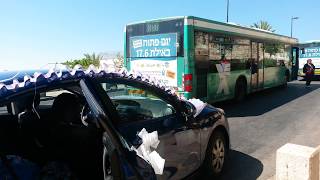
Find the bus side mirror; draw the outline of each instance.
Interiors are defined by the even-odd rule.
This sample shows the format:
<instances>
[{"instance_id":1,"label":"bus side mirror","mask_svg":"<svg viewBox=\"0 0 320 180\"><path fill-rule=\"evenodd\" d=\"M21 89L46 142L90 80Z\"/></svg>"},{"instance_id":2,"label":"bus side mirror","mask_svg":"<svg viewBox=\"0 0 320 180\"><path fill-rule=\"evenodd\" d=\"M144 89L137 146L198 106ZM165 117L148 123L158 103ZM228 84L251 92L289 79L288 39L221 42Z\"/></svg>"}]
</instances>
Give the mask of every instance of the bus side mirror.
<instances>
[{"instance_id":1,"label":"bus side mirror","mask_svg":"<svg viewBox=\"0 0 320 180\"><path fill-rule=\"evenodd\" d=\"M305 48L302 48L301 50L301 54L305 54Z\"/></svg>"}]
</instances>

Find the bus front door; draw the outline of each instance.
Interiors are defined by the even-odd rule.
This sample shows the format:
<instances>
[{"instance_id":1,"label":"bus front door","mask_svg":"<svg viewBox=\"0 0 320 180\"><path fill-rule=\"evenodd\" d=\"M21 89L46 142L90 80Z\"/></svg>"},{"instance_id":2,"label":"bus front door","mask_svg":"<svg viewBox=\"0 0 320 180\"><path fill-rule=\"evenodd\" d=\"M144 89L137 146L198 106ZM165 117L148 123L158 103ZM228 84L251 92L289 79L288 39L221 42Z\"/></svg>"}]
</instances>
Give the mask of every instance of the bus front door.
<instances>
[{"instance_id":1,"label":"bus front door","mask_svg":"<svg viewBox=\"0 0 320 180\"><path fill-rule=\"evenodd\" d=\"M252 42L251 45L251 53L252 51L251 58L251 91L255 91L263 88L264 78L264 72L263 49L263 43Z\"/></svg>"},{"instance_id":2,"label":"bus front door","mask_svg":"<svg viewBox=\"0 0 320 180\"><path fill-rule=\"evenodd\" d=\"M291 78L292 80L296 80L298 75L299 65L299 48L295 47L293 47L292 50L292 71Z\"/></svg>"}]
</instances>

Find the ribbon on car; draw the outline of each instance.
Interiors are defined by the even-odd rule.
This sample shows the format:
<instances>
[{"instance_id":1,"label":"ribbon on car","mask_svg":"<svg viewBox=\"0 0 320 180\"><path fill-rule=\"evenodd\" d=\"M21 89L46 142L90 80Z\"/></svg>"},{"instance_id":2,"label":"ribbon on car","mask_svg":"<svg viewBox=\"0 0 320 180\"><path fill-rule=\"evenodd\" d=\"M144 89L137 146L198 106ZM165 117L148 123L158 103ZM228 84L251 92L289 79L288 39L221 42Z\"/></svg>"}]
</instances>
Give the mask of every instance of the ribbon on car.
<instances>
[{"instance_id":1,"label":"ribbon on car","mask_svg":"<svg viewBox=\"0 0 320 180\"><path fill-rule=\"evenodd\" d=\"M192 98L194 99L189 99L188 101L195 106L196 110L196 114L195 112L194 117L198 116L200 114L207 104L208 103L205 103L199 99Z\"/></svg>"},{"instance_id":2,"label":"ribbon on car","mask_svg":"<svg viewBox=\"0 0 320 180\"><path fill-rule=\"evenodd\" d=\"M155 150L152 151L151 148L156 149L158 146L160 142L158 138L158 134L157 131L153 131L152 133L148 133L144 127L138 134L138 136L142 139L142 143L138 148L137 150L133 145L130 149L135 151L137 155L143 159L151 165L155 172L155 174L161 175L163 172L165 161Z\"/></svg>"}]
</instances>

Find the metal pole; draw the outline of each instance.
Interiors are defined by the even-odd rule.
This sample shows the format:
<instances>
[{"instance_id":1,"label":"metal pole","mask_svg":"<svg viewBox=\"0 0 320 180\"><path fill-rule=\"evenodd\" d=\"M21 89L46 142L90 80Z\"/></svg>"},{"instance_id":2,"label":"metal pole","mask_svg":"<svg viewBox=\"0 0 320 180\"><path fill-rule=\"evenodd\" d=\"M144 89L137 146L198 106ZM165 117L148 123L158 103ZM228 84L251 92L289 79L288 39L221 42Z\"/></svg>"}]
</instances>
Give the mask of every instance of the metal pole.
<instances>
[{"instance_id":1,"label":"metal pole","mask_svg":"<svg viewBox=\"0 0 320 180\"><path fill-rule=\"evenodd\" d=\"M292 35L293 23L293 16L291 19L291 37L292 39Z\"/></svg>"},{"instance_id":2,"label":"metal pole","mask_svg":"<svg viewBox=\"0 0 320 180\"><path fill-rule=\"evenodd\" d=\"M293 35L293 20L296 20L300 18L298 17L293 17L292 15L291 20L291 38Z\"/></svg>"},{"instance_id":3,"label":"metal pole","mask_svg":"<svg viewBox=\"0 0 320 180\"><path fill-rule=\"evenodd\" d=\"M229 22L229 0L227 0L227 22Z\"/></svg>"}]
</instances>

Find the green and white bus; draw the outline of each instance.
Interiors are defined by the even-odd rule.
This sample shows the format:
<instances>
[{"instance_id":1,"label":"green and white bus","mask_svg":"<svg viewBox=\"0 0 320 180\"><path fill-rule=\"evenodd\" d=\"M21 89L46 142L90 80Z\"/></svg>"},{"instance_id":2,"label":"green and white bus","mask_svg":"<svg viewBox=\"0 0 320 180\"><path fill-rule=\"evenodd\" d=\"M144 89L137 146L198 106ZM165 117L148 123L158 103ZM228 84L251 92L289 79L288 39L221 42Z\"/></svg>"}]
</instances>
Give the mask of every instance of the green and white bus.
<instances>
[{"instance_id":1,"label":"green and white bus","mask_svg":"<svg viewBox=\"0 0 320 180\"><path fill-rule=\"evenodd\" d=\"M299 44L300 51L299 58L299 68L298 75L303 77L305 75L303 72L303 68L306 63L308 59L312 59L312 62L315 66L315 75L318 76L320 75L320 40L312 40L302 43Z\"/></svg>"},{"instance_id":2,"label":"green and white bus","mask_svg":"<svg viewBox=\"0 0 320 180\"><path fill-rule=\"evenodd\" d=\"M144 74L162 81L165 85L175 87L178 93L188 98L198 98L210 102L215 102L235 98L239 100L243 99L246 94L264 89L282 85L286 85L287 81L291 78L292 74L291 70L293 66L298 66L296 58L299 52L297 48L298 40L293 38L275 34L271 32L232 24L219 22L191 16L177 17L158 19L133 23L126 25L125 32L125 40L124 51L125 65L127 69Z\"/></svg>"}]
</instances>

